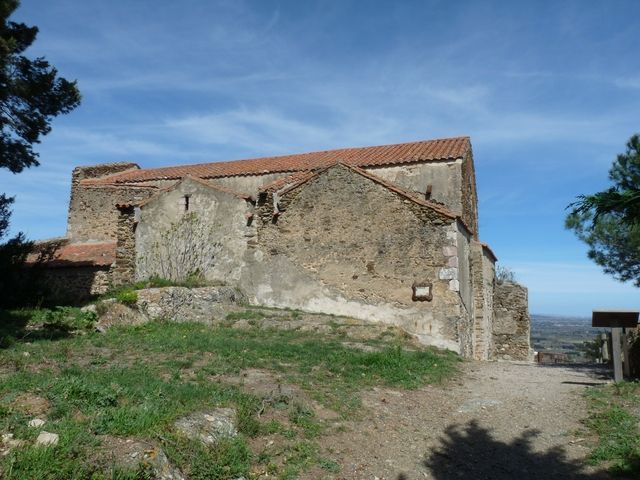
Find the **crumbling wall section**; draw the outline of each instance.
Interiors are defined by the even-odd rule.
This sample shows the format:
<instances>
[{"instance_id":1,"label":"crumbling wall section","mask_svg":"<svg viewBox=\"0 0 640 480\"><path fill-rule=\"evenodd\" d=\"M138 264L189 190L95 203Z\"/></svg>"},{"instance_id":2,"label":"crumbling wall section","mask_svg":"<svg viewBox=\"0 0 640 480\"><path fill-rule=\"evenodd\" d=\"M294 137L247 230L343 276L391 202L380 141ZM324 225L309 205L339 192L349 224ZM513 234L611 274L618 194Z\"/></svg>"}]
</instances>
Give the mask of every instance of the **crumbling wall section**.
<instances>
[{"instance_id":1,"label":"crumbling wall section","mask_svg":"<svg viewBox=\"0 0 640 480\"><path fill-rule=\"evenodd\" d=\"M495 288L494 303L493 338L494 347L492 358L497 359L531 361L533 356L530 344L530 318L528 308L528 293L526 288L518 284L512 283L498 283Z\"/></svg>"}]
</instances>

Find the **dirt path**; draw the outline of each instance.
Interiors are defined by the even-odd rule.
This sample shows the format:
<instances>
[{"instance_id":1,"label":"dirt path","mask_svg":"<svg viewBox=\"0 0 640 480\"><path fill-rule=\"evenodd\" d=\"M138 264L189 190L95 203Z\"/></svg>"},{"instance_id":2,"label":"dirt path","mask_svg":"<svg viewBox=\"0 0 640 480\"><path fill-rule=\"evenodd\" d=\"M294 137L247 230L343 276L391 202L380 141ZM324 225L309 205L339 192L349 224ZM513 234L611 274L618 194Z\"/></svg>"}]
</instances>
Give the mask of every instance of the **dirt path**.
<instances>
[{"instance_id":1,"label":"dirt path","mask_svg":"<svg viewBox=\"0 0 640 480\"><path fill-rule=\"evenodd\" d=\"M344 423L337 433L323 437L323 447L342 466L341 473L328 476L317 471L309 472L304 478L327 478L380 480L447 479L592 479L609 478L604 474L584 466L589 440L580 435L581 421L586 415L586 406L581 394L588 386L605 382L598 371L590 369L525 364L484 362L466 364L462 375L458 381L445 387L427 387L417 391L399 391L378 388L363 395L363 402L367 410L366 421Z\"/></svg>"}]
</instances>

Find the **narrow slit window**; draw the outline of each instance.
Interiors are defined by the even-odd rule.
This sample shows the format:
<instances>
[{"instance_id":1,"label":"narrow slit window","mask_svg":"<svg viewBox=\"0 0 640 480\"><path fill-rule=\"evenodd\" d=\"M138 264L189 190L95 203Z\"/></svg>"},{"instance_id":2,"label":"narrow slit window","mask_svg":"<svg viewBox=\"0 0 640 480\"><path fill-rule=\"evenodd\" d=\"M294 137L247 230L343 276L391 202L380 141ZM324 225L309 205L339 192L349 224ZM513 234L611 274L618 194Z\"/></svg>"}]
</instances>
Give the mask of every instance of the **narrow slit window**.
<instances>
[{"instance_id":1,"label":"narrow slit window","mask_svg":"<svg viewBox=\"0 0 640 480\"><path fill-rule=\"evenodd\" d=\"M190 196L186 195L185 197L184 195L184 211L187 212L189 211L190 207Z\"/></svg>"}]
</instances>

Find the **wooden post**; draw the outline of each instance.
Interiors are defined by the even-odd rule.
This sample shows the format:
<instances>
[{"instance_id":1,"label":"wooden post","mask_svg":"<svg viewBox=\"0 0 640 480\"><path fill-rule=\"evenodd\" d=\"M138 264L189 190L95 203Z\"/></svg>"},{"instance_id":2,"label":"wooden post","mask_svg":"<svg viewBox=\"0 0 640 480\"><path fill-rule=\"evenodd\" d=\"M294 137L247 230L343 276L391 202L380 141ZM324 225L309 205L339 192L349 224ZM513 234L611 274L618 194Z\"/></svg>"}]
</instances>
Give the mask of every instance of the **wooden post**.
<instances>
[{"instance_id":1,"label":"wooden post","mask_svg":"<svg viewBox=\"0 0 640 480\"><path fill-rule=\"evenodd\" d=\"M614 379L615 383L623 381L623 377L621 351L621 327L613 327L612 330L612 351L613 357L614 375Z\"/></svg>"},{"instance_id":2,"label":"wooden post","mask_svg":"<svg viewBox=\"0 0 640 480\"><path fill-rule=\"evenodd\" d=\"M606 333L602 333L601 335L601 339L602 345L601 343L602 360L605 364L609 362L610 360L609 337L610 336Z\"/></svg>"},{"instance_id":3,"label":"wooden post","mask_svg":"<svg viewBox=\"0 0 640 480\"><path fill-rule=\"evenodd\" d=\"M622 342L623 364L623 370L625 378L630 378L631 374L630 368L629 353L629 346L628 335L625 328L623 328L623 332L621 338Z\"/></svg>"}]
</instances>

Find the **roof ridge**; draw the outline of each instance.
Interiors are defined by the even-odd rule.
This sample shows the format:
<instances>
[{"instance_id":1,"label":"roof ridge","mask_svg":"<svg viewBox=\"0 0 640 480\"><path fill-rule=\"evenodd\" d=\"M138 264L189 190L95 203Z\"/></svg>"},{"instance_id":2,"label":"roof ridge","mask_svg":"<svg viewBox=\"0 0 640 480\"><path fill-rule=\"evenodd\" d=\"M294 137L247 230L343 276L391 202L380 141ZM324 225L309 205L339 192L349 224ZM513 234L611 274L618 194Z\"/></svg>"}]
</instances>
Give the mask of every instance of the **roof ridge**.
<instances>
[{"instance_id":1,"label":"roof ridge","mask_svg":"<svg viewBox=\"0 0 640 480\"><path fill-rule=\"evenodd\" d=\"M428 161L439 161L460 158L466 155L470 148L470 138L466 136L382 145L344 148L245 159L133 170L117 173L104 177L82 180L81 184L88 185L135 183L157 180L176 180L190 174L195 177L204 178L216 178L247 175L261 175L267 173L279 173L311 170L333 164L339 160L360 167L390 165Z\"/></svg>"}]
</instances>

